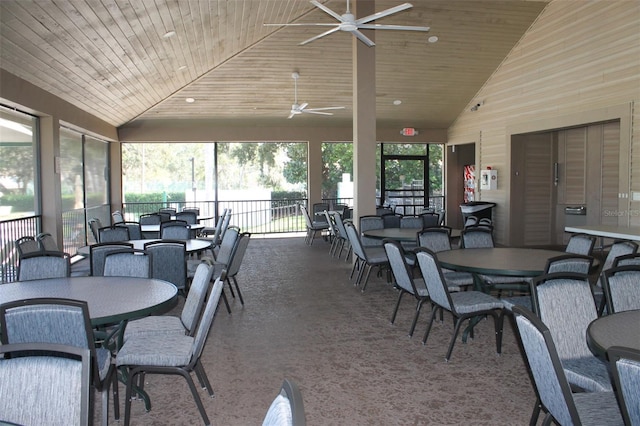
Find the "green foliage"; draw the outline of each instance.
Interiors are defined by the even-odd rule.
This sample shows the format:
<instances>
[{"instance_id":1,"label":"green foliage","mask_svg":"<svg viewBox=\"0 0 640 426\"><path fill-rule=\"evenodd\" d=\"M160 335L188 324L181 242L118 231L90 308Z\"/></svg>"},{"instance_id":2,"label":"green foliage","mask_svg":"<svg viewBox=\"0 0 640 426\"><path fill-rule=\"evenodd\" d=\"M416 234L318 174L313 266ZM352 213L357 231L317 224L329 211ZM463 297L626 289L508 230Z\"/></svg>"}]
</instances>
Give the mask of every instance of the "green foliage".
<instances>
[{"instance_id":1,"label":"green foliage","mask_svg":"<svg viewBox=\"0 0 640 426\"><path fill-rule=\"evenodd\" d=\"M172 202L184 202L186 201L184 192L170 192L166 193L162 192L156 192L152 193L129 193L125 194L125 199L127 203L153 203L157 202L161 203L165 201Z\"/></svg>"},{"instance_id":2,"label":"green foliage","mask_svg":"<svg viewBox=\"0 0 640 426\"><path fill-rule=\"evenodd\" d=\"M35 207L34 206L34 195L32 194L22 195L24 194L7 194L0 197L0 206L12 206L12 213L21 212L33 212Z\"/></svg>"}]
</instances>

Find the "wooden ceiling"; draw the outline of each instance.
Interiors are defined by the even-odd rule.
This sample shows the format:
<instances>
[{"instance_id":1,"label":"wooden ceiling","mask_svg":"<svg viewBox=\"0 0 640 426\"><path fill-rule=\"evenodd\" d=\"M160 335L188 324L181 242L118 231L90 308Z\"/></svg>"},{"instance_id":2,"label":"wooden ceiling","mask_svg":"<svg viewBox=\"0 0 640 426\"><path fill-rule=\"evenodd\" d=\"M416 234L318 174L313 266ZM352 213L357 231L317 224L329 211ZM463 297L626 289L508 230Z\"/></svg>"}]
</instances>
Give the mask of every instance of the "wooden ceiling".
<instances>
[{"instance_id":1,"label":"wooden ceiling","mask_svg":"<svg viewBox=\"0 0 640 426\"><path fill-rule=\"evenodd\" d=\"M350 123L352 116L352 35L340 31L303 46L297 44L324 31L327 27L269 27L262 23L317 22L330 23L336 21L306 0L1 0L0 5L0 68L52 93L115 126L146 119L204 119L222 123L246 123L284 126L314 124L330 126ZM517 0L413 0L414 8L382 19L376 23L431 26L430 33L376 30L376 114L379 125L445 128L473 101L477 92L541 12L548 0L533 1ZM330 117L305 114L287 120L294 96L293 70L299 72L298 101L309 103L309 108L346 106ZM339 15L345 12L346 0L320 0ZM401 4L402 0L376 0L376 12ZM430 44L427 38L436 35L440 41ZM162 37L169 31L175 31L174 37ZM189 97L196 99L192 104L184 101Z\"/></svg>"}]
</instances>

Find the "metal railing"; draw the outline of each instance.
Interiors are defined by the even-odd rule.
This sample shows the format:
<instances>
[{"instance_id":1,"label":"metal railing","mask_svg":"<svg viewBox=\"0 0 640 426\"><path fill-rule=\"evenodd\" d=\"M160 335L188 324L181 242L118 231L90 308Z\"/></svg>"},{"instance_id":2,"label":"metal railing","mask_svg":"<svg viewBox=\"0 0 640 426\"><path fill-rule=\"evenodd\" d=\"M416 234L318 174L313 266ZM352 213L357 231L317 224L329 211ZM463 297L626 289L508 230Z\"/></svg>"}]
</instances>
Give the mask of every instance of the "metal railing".
<instances>
[{"instance_id":1,"label":"metal railing","mask_svg":"<svg viewBox=\"0 0 640 426\"><path fill-rule=\"evenodd\" d=\"M5 283L14 281L17 275L18 261L18 253L14 242L19 238L27 236L35 236L41 228L41 215L34 215L15 219L0 221L0 270L1 282Z\"/></svg>"}]
</instances>

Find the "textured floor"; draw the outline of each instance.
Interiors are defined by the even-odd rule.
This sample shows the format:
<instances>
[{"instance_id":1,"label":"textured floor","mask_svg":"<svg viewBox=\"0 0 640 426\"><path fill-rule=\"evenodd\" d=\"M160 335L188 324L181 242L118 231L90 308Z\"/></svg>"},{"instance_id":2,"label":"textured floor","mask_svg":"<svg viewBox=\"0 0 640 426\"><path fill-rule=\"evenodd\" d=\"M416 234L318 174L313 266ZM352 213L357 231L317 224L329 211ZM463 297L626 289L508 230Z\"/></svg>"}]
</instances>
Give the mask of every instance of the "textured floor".
<instances>
[{"instance_id":1,"label":"textured floor","mask_svg":"<svg viewBox=\"0 0 640 426\"><path fill-rule=\"evenodd\" d=\"M458 338L450 363L443 359L453 328L450 316L445 315L445 323L436 323L425 347L421 342L430 310L426 305L413 339L407 334L416 303L408 296L403 301L394 326L388 322L398 293L383 278L373 275L364 294L349 282L350 264L329 256L327 243L318 238L311 247L305 245L302 238L262 239L253 237L238 278L245 300L244 308L237 299L231 301L233 314L228 315L221 304L203 355L203 362L215 392L214 398L199 390L213 425L260 425L267 409L285 377L297 382L303 394L308 425L527 425L534 401L534 394L511 325L505 324L503 355L496 355L492 319L482 321L476 329L476 337L465 344ZM203 423L183 378L176 376L147 376L146 388L152 399L152 410L147 413L140 401L133 401L132 425L195 425ZM120 406L124 406L124 386L120 385Z\"/></svg>"}]
</instances>

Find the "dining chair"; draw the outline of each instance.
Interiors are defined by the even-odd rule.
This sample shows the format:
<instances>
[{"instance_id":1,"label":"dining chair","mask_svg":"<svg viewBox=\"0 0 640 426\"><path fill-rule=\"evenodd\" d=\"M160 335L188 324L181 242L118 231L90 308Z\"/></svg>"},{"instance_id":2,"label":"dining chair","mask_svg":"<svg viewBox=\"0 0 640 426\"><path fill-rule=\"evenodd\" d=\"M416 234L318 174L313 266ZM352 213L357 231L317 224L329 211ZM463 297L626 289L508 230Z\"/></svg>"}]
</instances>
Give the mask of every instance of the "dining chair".
<instances>
[{"instance_id":1,"label":"dining chair","mask_svg":"<svg viewBox=\"0 0 640 426\"><path fill-rule=\"evenodd\" d=\"M73 346L43 343L26 343L0 345L0 421L2 425L80 425L85 426L90 424L90 374L91 358L89 350Z\"/></svg>"},{"instance_id":2,"label":"dining chair","mask_svg":"<svg viewBox=\"0 0 640 426\"><path fill-rule=\"evenodd\" d=\"M323 202L319 203L314 203L312 206L311 211L313 214L312 219L317 222L320 223L325 222L325 218L323 214L324 211L330 209L329 203Z\"/></svg>"},{"instance_id":3,"label":"dining chair","mask_svg":"<svg viewBox=\"0 0 640 426\"><path fill-rule=\"evenodd\" d=\"M424 247L436 253L443 251L447 251L452 249L450 240L451 228L444 226L438 226L424 229L417 233L417 243L418 247ZM452 292L455 287L459 290L475 284L475 280L473 274L465 272L453 271L445 268L441 268L445 280Z\"/></svg>"},{"instance_id":4,"label":"dining chair","mask_svg":"<svg viewBox=\"0 0 640 426\"><path fill-rule=\"evenodd\" d=\"M96 243L100 242L98 230L103 227L102 223L100 219L95 217L91 219L88 222L89 227Z\"/></svg>"},{"instance_id":5,"label":"dining chair","mask_svg":"<svg viewBox=\"0 0 640 426\"><path fill-rule=\"evenodd\" d=\"M156 225L160 226L161 222L161 218L159 214L155 213L148 214L144 214L139 217L138 221L141 226L150 225ZM152 238L160 238L160 231L145 231L141 233L145 239Z\"/></svg>"},{"instance_id":6,"label":"dining chair","mask_svg":"<svg viewBox=\"0 0 640 426\"><path fill-rule=\"evenodd\" d=\"M262 424L264 426L306 426L306 420L302 395L296 383L290 380L285 379L282 384L279 392L272 402L268 409Z\"/></svg>"},{"instance_id":7,"label":"dining chair","mask_svg":"<svg viewBox=\"0 0 640 426\"><path fill-rule=\"evenodd\" d=\"M182 240L186 240L191 239L192 236L191 231L186 221L178 220L174 221L162 222L160 226L160 237L163 239Z\"/></svg>"},{"instance_id":8,"label":"dining chair","mask_svg":"<svg viewBox=\"0 0 640 426\"><path fill-rule=\"evenodd\" d=\"M619 256L615 258L611 267L615 268L619 266L634 265L640 265L640 253L636 253L625 255Z\"/></svg>"},{"instance_id":9,"label":"dining chair","mask_svg":"<svg viewBox=\"0 0 640 426\"><path fill-rule=\"evenodd\" d=\"M58 245L53 237L50 233L43 233L45 232L37 234L35 238L39 246L41 251L60 251Z\"/></svg>"},{"instance_id":10,"label":"dining chair","mask_svg":"<svg viewBox=\"0 0 640 426\"><path fill-rule=\"evenodd\" d=\"M112 218L112 224L116 224L120 223L125 222L124 216L120 210L116 210L111 214Z\"/></svg>"},{"instance_id":11,"label":"dining chair","mask_svg":"<svg viewBox=\"0 0 640 426\"><path fill-rule=\"evenodd\" d=\"M358 231L352 223L345 223L347 234L352 248L352 252L355 258L349 279L353 279L355 270L359 270L354 281L355 286L362 284L362 293L366 288L372 267L376 267L381 271L389 266L389 261L382 246L370 247L363 246ZM366 275L363 274L366 269ZM364 275L364 283L362 280Z\"/></svg>"},{"instance_id":12,"label":"dining chair","mask_svg":"<svg viewBox=\"0 0 640 426\"><path fill-rule=\"evenodd\" d=\"M191 286L185 300L180 316L164 315L153 315L130 321L127 322L123 337L123 343L132 337L136 338L142 335L149 336L156 336L158 339L167 334L180 334L192 336L194 335L205 304L206 297L208 293L214 270L212 266L204 261L198 265ZM222 282L227 276L223 273L221 277Z\"/></svg>"},{"instance_id":13,"label":"dining chair","mask_svg":"<svg viewBox=\"0 0 640 426\"><path fill-rule=\"evenodd\" d=\"M345 258L345 262L348 259L351 249L343 219L341 215L337 211L333 211L329 213L332 217L335 227L336 231L336 237L338 241L337 246L339 246L339 251L336 246L337 256L339 260L346 245L347 250L347 254Z\"/></svg>"},{"instance_id":14,"label":"dining chair","mask_svg":"<svg viewBox=\"0 0 640 426\"><path fill-rule=\"evenodd\" d=\"M186 246L186 242L174 240L163 240L161 241L153 241L145 243L144 250L152 256L151 278L160 279L170 282L176 286L180 292L186 296L188 292L187 285L187 267L186 263L187 259Z\"/></svg>"},{"instance_id":15,"label":"dining chair","mask_svg":"<svg viewBox=\"0 0 640 426\"><path fill-rule=\"evenodd\" d=\"M604 308L608 306L606 298L607 294L603 290L604 272L613 267L614 263L616 263L616 259L622 256L632 255L636 253L638 248L638 244L632 241L620 240L622 241L615 241L611 246L603 264L602 264L598 278L595 284L592 288L598 309L598 315L600 316L604 313Z\"/></svg>"},{"instance_id":16,"label":"dining chair","mask_svg":"<svg viewBox=\"0 0 640 426\"><path fill-rule=\"evenodd\" d=\"M361 245L364 247L382 247L382 241L379 239L368 237L363 234L366 231L374 230L379 229L384 229L385 227L383 218L381 216L373 215L366 215L360 217L359 221L360 239Z\"/></svg>"},{"instance_id":17,"label":"dining chair","mask_svg":"<svg viewBox=\"0 0 640 426\"><path fill-rule=\"evenodd\" d=\"M194 225L198 224L197 213L193 211L184 211L184 210L175 214L176 221L182 221L187 223L187 225ZM191 236L188 238L196 238L197 234L196 230L190 230L189 235Z\"/></svg>"},{"instance_id":18,"label":"dining chair","mask_svg":"<svg viewBox=\"0 0 640 426\"><path fill-rule=\"evenodd\" d=\"M449 361L458 334L461 326L466 320L472 322L474 318L489 316L493 317L496 339L496 348L498 355L501 350L502 324L500 320L500 312L503 308L502 301L488 294L478 291L450 292L443 275L436 253L420 246L416 251L417 261L427 287L432 307L432 312L428 326L421 343L426 344L435 316L439 311L444 310L451 313L455 320L454 331L444 360ZM473 325L470 329L470 336L473 337L474 332Z\"/></svg>"},{"instance_id":19,"label":"dining chair","mask_svg":"<svg viewBox=\"0 0 640 426\"><path fill-rule=\"evenodd\" d=\"M383 214L381 217L383 222L383 227L386 228L396 228L400 227L403 215L398 213L391 213L387 214Z\"/></svg>"},{"instance_id":20,"label":"dining chair","mask_svg":"<svg viewBox=\"0 0 640 426\"><path fill-rule=\"evenodd\" d=\"M611 314L624 311L640 309L640 265L628 265L609 269L603 272L603 289L607 306L607 313Z\"/></svg>"},{"instance_id":21,"label":"dining chair","mask_svg":"<svg viewBox=\"0 0 640 426\"><path fill-rule=\"evenodd\" d=\"M248 232L244 232L238 236L235 248L227 269L225 282L226 281L229 287L232 297L235 297L235 293L232 287L232 280L238 294L241 304L244 305L243 298L236 277L239 272L241 266L252 234ZM224 269L219 272L217 267L214 274L214 278L221 274Z\"/></svg>"},{"instance_id":22,"label":"dining chair","mask_svg":"<svg viewBox=\"0 0 640 426\"><path fill-rule=\"evenodd\" d=\"M184 212L193 212L197 214L195 215L200 215L200 208L198 207L190 207L186 206L182 208L183 213Z\"/></svg>"},{"instance_id":23,"label":"dining chair","mask_svg":"<svg viewBox=\"0 0 640 426\"><path fill-rule=\"evenodd\" d=\"M150 278L153 267L152 255L145 250L141 250L129 248L111 251L105 255L104 270L103 276L120 277L127 277Z\"/></svg>"},{"instance_id":24,"label":"dining chair","mask_svg":"<svg viewBox=\"0 0 640 426\"><path fill-rule=\"evenodd\" d=\"M203 230L203 234L206 238L211 240L213 246L217 246L219 244L219 240L223 222L228 210L226 207L216 222L215 227L205 227ZM213 236L209 238L209 235Z\"/></svg>"},{"instance_id":25,"label":"dining chair","mask_svg":"<svg viewBox=\"0 0 640 426\"><path fill-rule=\"evenodd\" d=\"M595 304L588 279L582 274L556 273L542 276L537 279L533 293L534 311L549 329L554 340L567 380L574 386L588 392L612 391L609 373L605 364L593 354L587 345L586 338L586 330L590 323L598 317Z\"/></svg>"},{"instance_id":26,"label":"dining chair","mask_svg":"<svg viewBox=\"0 0 640 426\"><path fill-rule=\"evenodd\" d=\"M171 215L169 216L173 216L176 215L177 211L177 209L175 208L166 207L164 208L160 208L158 211L158 213L165 213Z\"/></svg>"},{"instance_id":27,"label":"dining chair","mask_svg":"<svg viewBox=\"0 0 640 426\"><path fill-rule=\"evenodd\" d=\"M422 217L418 216L402 216L400 219L400 228L410 228L423 229L424 225L424 222Z\"/></svg>"},{"instance_id":28,"label":"dining chair","mask_svg":"<svg viewBox=\"0 0 640 426\"><path fill-rule=\"evenodd\" d=\"M143 239L140 222L128 221L120 221L113 226L118 227L122 227L128 229L129 240L138 240Z\"/></svg>"},{"instance_id":29,"label":"dining chair","mask_svg":"<svg viewBox=\"0 0 640 426\"><path fill-rule=\"evenodd\" d=\"M532 312L523 307L515 306L514 311L515 321L529 372L532 378L539 402L543 410L547 413L543 424L548 425L553 421L561 425L623 425L622 417L616 399L615 394L611 391L572 393L571 386L564 373L562 363L556 347L557 340L545 323Z\"/></svg>"},{"instance_id":30,"label":"dining chair","mask_svg":"<svg viewBox=\"0 0 640 426\"><path fill-rule=\"evenodd\" d=\"M422 228L426 228L439 226L440 224L440 219L438 214L434 212L423 212L418 215L422 218Z\"/></svg>"},{"instance_id":31,"label":"dining chair","mask_svg":"<svg viewBox=\"0 0 640 426\"><path fill-rule=\"evenodd\" d=\"M24 281L54 278L70 277L70 256L66 253L58 251L39 251L26 254L21 257L18 266L18 281Z\"/></svg>"},{"instance_id":32,"label":"dining chair","mask_svg":"<svg viewBox=\"0 0 640 426\"><path fill-rule=\"evenodd\" d=\"M580 254L585 255L592 256L596 240L595 236L584 234L573 234L570 238L565 250L568 253Z\"/></svg>"},{"instance_id":33,"label":"dining chair","mask_svg":"<svg viewBox=\"0 0 640 426\"><path fill-rule=\"evenodd\" d=\"M210 259L216 270L220 271L223 269L228 269L230 263L237 245L241 229L235 226L230 226L226 231L217 253L214 252L215 258Z\"/></svg>"},{"instance_id":34,"label":"dining chair","mask_svg":"<svg viewBox=\"0 0 640 426\"><path fill-rule=\"evenodd\" d=\"M115 225L111 226L99 228L98 233L100 243L117 242L121 242L130 240L129 232L128 228Z\"/></svg>"},{"instance_id":35,"label":"dining chair","mask_svg":"<svg viewBox=\"0 0 640 426\"><path fill-rule=\"evenodd\" d=\"M312 245L316 235L319 231L321 234L328 229L328 223L323 220L321 221L317 221L312 219L306 207L302 203L299 206L306 223L307 233L306 232L305 243L308 245Z\"/></svg>"},{"instance_id":36,"label":"dining chair","mask_svg":"<svg viewBox=\"0 0 640 426\"><path fill-rule=\"evenodd\" d=\"M194 371L210 396L214 394L210 383L205 373L200 359L210 331L222 292L223 282L219 278L214 284L206 304L205 309L194 336L175 334L164 336L161 340L152 335L132 337L127 340L117 353L116 360L116 366L127 370L126 396L125 403L125 426L130 424L133 385L137 382L137 376L141 374L158 374L181 375L186 380L204 423L211 424L190 373Z\"/></svg>"},{"instance_id":37,"label":"dining chair","mask_svg":"<svg viewBox=\"0 0 640 426\"><path fill-rule=\"evenodd\" d=\"M55 298L37 298L10 302L0 305L1 337L2 344L31 343L43 343L67 345L87 350L90 354L92 383L96 390L101 393L102 401L102 425L108 425L109 390L113 390L113 404L115 419L119 419L119 408L117 382L117 378L110 350L103 348L96 348L94 335L91 324L87 302L78 300Z\"/></svg>"},{"instance_id":38,"label":"dining chair","mask_svg":"<svg viewBox=\"0 0 640 426\"><path fill-rule=\"evenodd\" d=\"M327 233L328 238L330 243L329 252L332 257L334 256L334 252L336 248L337 240L337 233L334 220L329 213L330 212L326 210L322 212L322 213L325 218L326 223L328 224Z\"/></svg>"},{"instance_id":39,"label":"dining chair","mask_svg":"<svg viewBox=\"0 0 640 426\"><path fill-rule=\"evenodd\" d=\"M160 219L160 222L167 222L172 220L172 216L174 216L177 210L173 209L160 209L157 213Z\"/></svg>"},{"instance_id":40,"label":"dining chair","mask_svg":"<svg viewBox=\"0 0 640 426\"><path fill-rule=\"evenodd\" d=\"M615 346L607 349L607 357L612 367L612 374L615 384L614 388L619 402L623 419L626 426L635 426L640 425L640 351L629 348Z\"/></svg>"},{"instance_id":41,"label":"dining chair","mask_svg":"<svg viewBox=\"0 0 640 426\"><path fill-rule=\"evenodd\" d=\"M104 268L106 255L111 252L123 249L133 249L133 244L131 243L118 242L120 243L99 243L90 246L90 276L104 276Z\"/></svg>"},{"instance_id":42,"label":"dining chair","mask_svg":"<svg viewBox=\"0 0 640 426\"><path fill-rule=\"evenodd\" d=\"M38 243L35 238L36 237L30 236L25 236L17 239L14 243L16 248L18 252L19 258L26 254L40 251L41 249Z\"/></svg>"}]
</instances>

